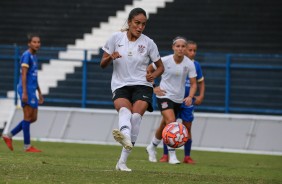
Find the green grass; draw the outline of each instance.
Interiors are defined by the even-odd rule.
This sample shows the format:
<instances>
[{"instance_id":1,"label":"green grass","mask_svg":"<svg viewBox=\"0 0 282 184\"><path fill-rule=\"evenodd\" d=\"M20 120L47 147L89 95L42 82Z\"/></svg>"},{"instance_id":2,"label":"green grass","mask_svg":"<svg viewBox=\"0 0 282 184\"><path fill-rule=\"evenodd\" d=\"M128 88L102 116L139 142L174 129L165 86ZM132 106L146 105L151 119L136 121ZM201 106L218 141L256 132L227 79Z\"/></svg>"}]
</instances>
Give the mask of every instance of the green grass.
<instances>
[{"instance_id":1,"label":"green grass","mask_svg":"<svg viewBox=\"0 0 282 184\"><path fill-rule=\"evenodd\" d=\"M43 150L43 153L26 153L22 151L22 141L14 141L14 152L9 151L4 142L0 141L0 183L62 183L79 183L83 184L88 183L145 183L143 184L152 183L156 184L161 183L170 183L174 184L179 183L238 183L242 184L257 183L265 184L282 183L282 156L276 156L214 152L194 151L192 153L193 158L198 162L194 165L181 164L177 165L172 165L165 163L151 163L147 161L147 155L145 148L139 147L135 148L130 156L127 164L129 168L133 169L132 173L116 171L114 169L120 154L121 146L97 145L63 143L33 142L35 146ZM177 150L178 158L182 160L183 156L183 150ZM160 157L162 150L158 148L158 157Z\"/></svg>"}]
</instances>

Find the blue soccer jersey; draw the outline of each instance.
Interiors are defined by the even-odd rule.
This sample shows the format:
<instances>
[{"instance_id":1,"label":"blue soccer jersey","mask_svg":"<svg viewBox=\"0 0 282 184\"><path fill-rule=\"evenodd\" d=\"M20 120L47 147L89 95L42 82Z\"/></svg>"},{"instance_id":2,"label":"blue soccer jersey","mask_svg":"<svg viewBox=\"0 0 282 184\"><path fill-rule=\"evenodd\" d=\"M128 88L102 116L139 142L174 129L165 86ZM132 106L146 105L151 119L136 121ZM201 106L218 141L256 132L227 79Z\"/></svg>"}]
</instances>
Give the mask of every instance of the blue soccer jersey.
<instances>
[{"instance_id":1,"label":"blue soccer jersey","mask_svg":"<svg viewBox=\"0 0 282 184\"><path fill-rule=\"evenodd\" d=\"M37 108L38 104L38 101L36 95L36 90L38 86L38 79L37 75L38 67L37 65L38 61L36 55L31 54L28 49L27 51L25 51L21 57L20 62L21 67L26 67L28 68L27 73L26 87L27 87L28 100L27 104L33 107L33 108ZM22 75L20 75L20 77L18 85L18 92L20 96L21 100L22 98L22 90L23 92L22 85ZM26 103L22 103L22 106L26 105L24 104Z\"/></svg>"},{"instance_id":2,"label":"blue soccer jersey","mask_svg":"<svg viewBox=\"0 0 282 184\"><path fill-rule=\"evenodd\" d=\"M195 61L194 62L195 67L197 75L196 80L198 81L196 82L201 82L204 78L202 72L201 66L200 66L199 62ZM190 81L188 76L187 75L185 86L185 97L189 96L190 88Z\"/></svg>"},{"instance_id":3,"label":"blue soccer jersey","mask_svg":"<svg viewBox=\"0 0 282 184\"><path fill-rule=\"evenodd\" d=\"M186 106L185 103L182 103L180 113L178 116L179 119L180 117L183 121L188 122L192 122L194 119L194 114L193 116L194 109L194 105ZM196 69L197 76L196 78L197 82L200 82L205 79L204 78L202 72L201 66L200 66L199 62L195 61L194 60L194 64ZM189 97L190 87L190 82L189 77L186 78L185 89L185 99L188 95ZM193 99L193 103L194 101L196 99Z\"/></svg>"}]
</instances>

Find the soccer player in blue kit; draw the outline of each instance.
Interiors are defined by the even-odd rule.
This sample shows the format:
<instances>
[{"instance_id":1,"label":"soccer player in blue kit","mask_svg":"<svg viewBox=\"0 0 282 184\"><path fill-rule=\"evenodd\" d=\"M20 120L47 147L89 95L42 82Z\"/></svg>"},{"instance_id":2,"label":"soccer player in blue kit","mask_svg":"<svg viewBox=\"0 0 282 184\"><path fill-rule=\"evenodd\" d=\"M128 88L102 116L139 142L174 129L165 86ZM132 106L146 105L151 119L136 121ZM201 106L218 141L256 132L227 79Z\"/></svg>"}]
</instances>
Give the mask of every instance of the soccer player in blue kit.
<instances>
[{"instance_id":1,"label":"soccer player in blue kit","mask_svg":"<svg viewBox=\"0 0 282 184\"><path fill-rule=\"evenodd\" d=\"M194 102L191 106L187 106L183 103L181 106L180 113L178 114L178 118L182 119L183 124L185 125L188 130L189 136L189 140L185 143L184 148L184 152L185 156L183 160L183 163L191 164L195 164L195 162L190 156L192 144L192 138L191 129L194 118L193 111L194 113L194 104L199 106L202 102L204 98L205 88L204 78L202 72L201 66L200 66L199 62L195 61L195 58L197 50L197 43L193 41L189 40L187 42L186 56L191 59L194 63L196 70L197 75L196 79L198 84L199 91L199 95L198 96L194 96ZM163 155L160 160L160 162L168 162L169 158L168 153L168 149L166 144L164 144L164 151ZM190 84L189 78L186 79L185 92L185 97L189 96ZM155 88L154 92L161 93L160 89L156 88ZM162 123L164 124L164 122L162 119Z\"/></svg>"},{"instance_id":2,"label":"soccer player in blue kit","mask_svg":"<svg viewBox=\"0 0 282 184\"><path fill-rule=\"evenodd\" d=\"M38 62L37 58L36 53L39 49L41 45L40 37L35 34L29 34L28 37L28 49L22 55L20 61L21 69L21 73L19 81L17 88L21 101L21 105L23 110L24 117L22 121L7 134L3 135L3 139L10 150L13 151L12 138L14 136L21 131L23 131L24 143L24 148L25 152L40 152L42 151L37 149L30 144L30 124L36 121L37 119L38 108L38 104L42 104L44 100L38 83L37 71L38 69ZM38 92L39 99L36 97L36 89Z\"/></svg>"}]
</instances>

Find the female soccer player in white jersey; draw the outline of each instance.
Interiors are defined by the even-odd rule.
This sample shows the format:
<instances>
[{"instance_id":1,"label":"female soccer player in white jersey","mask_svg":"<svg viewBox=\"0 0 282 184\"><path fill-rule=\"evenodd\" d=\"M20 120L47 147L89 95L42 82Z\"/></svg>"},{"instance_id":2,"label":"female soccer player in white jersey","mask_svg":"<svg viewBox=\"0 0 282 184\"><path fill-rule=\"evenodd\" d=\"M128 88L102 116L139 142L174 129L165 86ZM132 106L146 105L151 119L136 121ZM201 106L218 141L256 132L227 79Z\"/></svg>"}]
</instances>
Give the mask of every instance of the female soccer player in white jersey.
<instances>
[{"instance_id":1,"label":"female soccer player in white jersey","mask_svg":"<svg viewBox=\"0 0 282 184\"><path fill-rule=\"evenodd\" d=\"M103 68L107 67L113 61L113 71L111 83L111 88L113 95L112 99L115 107L119 114L119 129L113 130L113 136L123 147L119 161L117 162L116 169L123 171L131 171L126 164L127 159L135 142L136 142L142 117L146 110L152 112L152 96L153 92L152 81L163 73L164 69L156 44L148 37L143 34L142 33L145 28L147 20L146 13L142 8L134 8L129 14L127 21L128 28L124 31L114 33L105 44L103 48L104 52L101 61L100 66ZM156 70L151 73L146 71L151 59L156 65Z\"/></svg>"},{"instance_id":2,"label":"female soccer player in white jersey","mask_svg":"<svg viewBox=\"0 0 282 184\"><path fill-rule=\"evenodd\" d=\"M25 51L21 57L20 61L21 67L21 73L18 85L18 93L20 97L21 101L21 105L23 109L24 118L13 130L6 135L3 135L3 139L10 150L13 151L12 138L14 136L22 130L24 139L24 148L25 152L42 152L34 147L30 145L30 124L36 121L37 119L38 108L38 104L42 104L44 100L38 83L37 70L38 66L37 65L37 60L36 53L39 49L41 44L40 37L34 34L28 35L28 43L29 49ZM39 96L39 101L37 98L36 93L37 89Z\"/></svg>"},{"instance_id":3,"label":"female soccer player in white jersey","mask_svg":"<svg viewBox=\"0 0 282 184\"><path fill-rule=\"evenodd\" d=\"M176 117L180 110L181 105L184 101L187 106L192 105L192 101L197 89L196 76L196 70L193 62L189 58L185 56L187 43L186 39L183 37L176 37L173 41L172 47L174 54L167 56L163 57L162 59L165 69L164 74L163 72L159 88L163 93L157 95L158 106L160 110L164 120L165 124L160 123L160 125L155 134L151 142L146 149L149 156L149 161L153 162L157 162L156 155L156 149L157 145L161 142L162 138L162 132L166 124L176 121ZM177 159L175 153L175 149L169 147L169 163L174 164L180 163ZM189 96L184 98L185 89L185 85L187 76L189 77L191 86L190 87ZM154 63L148 67L149 71L153 71Z\"/></svg>"},{"instance_id":4,"label":"female soccer player in white jersey","mask_svg":"<svg viewBox=\"0 0 282 184\"><path fill-rule=\"evenodd\" d=\"M204 78L201 67L199 62L195 61L195 58L197 50L197 43L193 41L189 40L187 42L186 56L193 61L195 66L197 75L196 80L197 78L197 84L199 91L199 92L198 96L195 96L193 100L194 102L191 106L187 106L183 103L181 107L180 113L178 115L178 119L179 117L188 130L189 136L189 140L185 143L184 148L184 155L183 163L190 164L195 164L195 162L190 156L192 144L192 132L191 134L192 123L194 119L194 105L200 105L202 102L204 98L205 90L205 85ZM164 153L160 160L160 162L168 162L169 160L168 153L168 149L166 145L166 144L163 145ZM189 78L186 79L185 94L184 98L185 97L189 96L190 87L190 83ZM158 95L160 89L158 88L154 88L154 92ZM165 123L163 119L162 119L161 123L165 125Z\"/></svg>"}]
</instances>

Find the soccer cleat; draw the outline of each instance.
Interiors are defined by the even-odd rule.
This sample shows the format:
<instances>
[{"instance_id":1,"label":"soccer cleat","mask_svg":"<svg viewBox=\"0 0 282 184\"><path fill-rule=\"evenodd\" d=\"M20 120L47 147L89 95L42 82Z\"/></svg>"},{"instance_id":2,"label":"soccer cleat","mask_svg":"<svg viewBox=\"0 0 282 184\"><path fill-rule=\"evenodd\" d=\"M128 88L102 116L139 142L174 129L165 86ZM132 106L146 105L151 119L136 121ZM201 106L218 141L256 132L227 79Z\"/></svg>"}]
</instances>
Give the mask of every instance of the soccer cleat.
<instances>
[{"instance_id":1,"label":"soccer cleat","mask_svg":"<svg viewBox=\"0 0 282 184\"><path fill-rule=\"evenodd\" d=\"M3 139L7 146L11 151L13 151L12 138L9 137L5 135L3 135Z\"/></svg>"},{"instance_id":2,"label":"soccer cleat","mask_svg":"<svg viewBox=\"0 0 282 184\"><path fill-rule=\"evenodd\" d=\"M118 162L116 166L116 170L121 171L131 172L132 170L131 169L127 167L125 163L122 163Z\"/></svg>"},{"instance_id":3,"label":"soccer cleat","mask_svg":"<svg viewBox=\"0 0 282 184\"><path fill-rule=\"evenodd\" d=\"M168 162L169 160L168 155L164 154L160 159L160 162Z\"/></svg>"},{"instance_id":4,"label":"soccer cleat","mask_svg":"<svg viewBox=\"0 0 282 184\"><path fill-rule=\"evenodd\" d=\"M169 151L169 164L180 164L180 161L177 159L175 150L171 151Z\"/></svg>"},{"instance_id":5,"label":"soccer cleat","mask_svg":"<svg viewBox=\"0 0 282 184\"><path fill-rule=\"evenodd\" d=\"M29 148L24 151L27 152L41 152L43 151L39 150L32 146L29 147Z\"/></svg>"},{"instance_id":6,"label":"soccer cleat","mask_svg":"<svg viewBox=\"0 0 282 184\"><path fill-rule=\"evenodd\" d=\"M115 140L121 144L125 149L129 151L131 150L133 146L131 142L131 139L127 136L122 134L118 129L114 129L112 133Z\"/></svg>"},{"instance_id":7,"label":"soccer cleat","mask_svg":"<svg viewBox=\"0 0 282 184\"><path fill-rule=\"evenodd\" d=\"M150 146L149 144L146 148L146 150L149 156L149 161L152 162L157 162L156 156L156 152L155 147L150 144Z\"/></svg>"},{"instance_id":8,"label":"soccer cleat","mask_svg":"<svg viewBox=\"0 0 282 184\"><path fill-rule=\"evenodd\" d=\"M173 158L169 158L169 164L180 164L180 161L175 157L171 157Z\"/></svg>"},{"instance_id":9,"label":"soccer cleat","mask_svg":"<svg viewBox=\"0 0 282 184\"><path fill-rule=\"evenodd\" d=\"M184 163L191 164L195 164L196 162L189 156L185 156L183 162Z\"/></svg>"}]
</instances>

